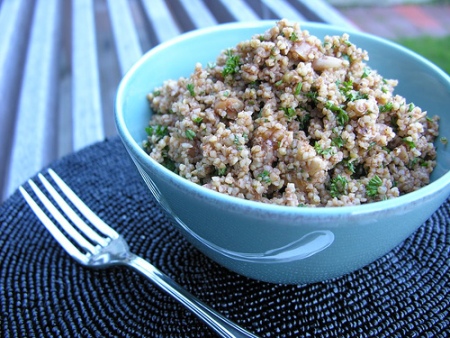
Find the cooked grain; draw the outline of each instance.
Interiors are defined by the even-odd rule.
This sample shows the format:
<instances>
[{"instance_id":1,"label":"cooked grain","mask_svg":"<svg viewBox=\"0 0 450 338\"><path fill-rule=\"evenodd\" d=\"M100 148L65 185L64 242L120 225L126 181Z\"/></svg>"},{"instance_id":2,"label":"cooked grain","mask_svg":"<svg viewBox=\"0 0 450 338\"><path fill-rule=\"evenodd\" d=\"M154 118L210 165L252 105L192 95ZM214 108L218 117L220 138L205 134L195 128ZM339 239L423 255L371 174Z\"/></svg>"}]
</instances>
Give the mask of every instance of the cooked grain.
<instances>
[{"instance_id":1,"label":"cooked grain","mask_svg":"<svg viewBox=\"0 0 450 338\"><path fill-rule=\"evenodd\" d=\"M393 92L398 81L385 78L367 65L368 53L351 43L347 33L340 36L326 36L323 41L301 29L298 24L282 20L269 30L222 52L214 65L203 66L198 63L191 77L168 81L148 95L153 113L144 146L151 157L188 180L225 194L251 200L290 206L334 206L355 205L392 198L415 190L429 183L429 177L435 165L436 152L433 142L438 134L438 117L428 117L426 112Z\"/></svg>"}]
</instances>

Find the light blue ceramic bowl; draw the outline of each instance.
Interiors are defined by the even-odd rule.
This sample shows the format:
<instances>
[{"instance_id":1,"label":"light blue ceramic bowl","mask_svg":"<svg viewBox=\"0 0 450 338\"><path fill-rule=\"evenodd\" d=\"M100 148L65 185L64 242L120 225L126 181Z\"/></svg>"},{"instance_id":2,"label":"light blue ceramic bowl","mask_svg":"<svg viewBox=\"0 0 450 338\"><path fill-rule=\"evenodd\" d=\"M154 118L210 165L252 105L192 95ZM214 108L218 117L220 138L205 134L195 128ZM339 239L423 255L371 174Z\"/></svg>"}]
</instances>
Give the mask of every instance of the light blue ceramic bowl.
<instances>
[{"instance_id":1,"label":"light blue ceramic bowl","mask_svg":"<svg viewBox=\"0 0 450 338\"><path fill-rule=\"evenodd\" d=\"M152 160L142 149L142 143L146 138L145 128L152 114L145 96L165 80L188 76L193 72L195 63L200 62L204 65L214 60L222 50L265 30L274 25L273 20L253 23L233 23L191 32L156 47L143 56L122 80L118 89L115 111L117 128L125 146L147 185L161 205L173 219L176 226L199 250L220 264L238 273L255 279L277 283L309 283L328 279L345 274L365 266L391 250L409 236L430 217L450 194L450 147L438 143L438 164L432 176L432 183L417 191L392 200L357 206L334 208L299 208L270 205L230 197L207 189L183 179ZM388 41L369 35L357 32L350 32L350 41L369 52L371 68L378 70L384 77L399 79L398 93L434 115L441 115L441 135L450 139L450 78L436 66L414 53ZM321 24L305 23L300 26L322 39L326 35L339 35L346 32L339 28Z\"/></svg>"}]
</instances>

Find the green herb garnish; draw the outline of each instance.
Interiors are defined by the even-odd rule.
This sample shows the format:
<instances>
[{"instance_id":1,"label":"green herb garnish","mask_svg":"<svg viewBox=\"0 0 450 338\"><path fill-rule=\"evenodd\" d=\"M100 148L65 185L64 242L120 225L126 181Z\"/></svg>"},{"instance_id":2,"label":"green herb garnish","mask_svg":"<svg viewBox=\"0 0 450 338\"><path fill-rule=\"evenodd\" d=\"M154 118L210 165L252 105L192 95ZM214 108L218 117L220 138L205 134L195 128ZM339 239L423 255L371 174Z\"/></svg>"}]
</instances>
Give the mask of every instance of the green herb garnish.
<instances>
[{"instance_id":1,"label":"green herb garnish","mask_svg":"<svg viewBox=\"0 0 450 338\"><path fill-rule=\"evenodd\" d=\"M258 178L263 182L267 183L271 183L270 175L269 171L265 170L263 172L258 175Z\"/></svg>"},{"instance_id":2,"label":"green herb garnish","mask_svg":"<svg viewBox=\"0 0 450 338\"><path fill-rule=\"evenodd\" d=\"M316 150L317 154L322 155L328 155L333 153L333 149L332 148L328 148L324 149L319 143L317 140L314 145L314 149Z\"/></svg>"},{"instance_id":3,"label":"green herb garnish","mask_svg":"<svg viewBox=\"0 0 450 338\"><path fill-rule=\"evenodd\" d=\"M302 87L303 83L301 82L299 82L296 86L294 93L295 95L299 95L301 92Z\"/></svg>"},{"instance_id":4,"label":"green herb garnish","mask_svg":"<svg viewBox=\"0 0 450 338\"><path fill-rule=\"evenodd\" d=\"M330 189L330 193L332 197L338 197L346 192L348 182L346 178L340 175L339 175L331 180Z\"/></svg>"},{"instance_id":5,"label":"green herb garnish","mask_svg":"<svg viewBox=\"0 0 450 338\"><path fill-rule=\"evenodd\" d=\"M289 107L289 108L284 107L280 108L284 111L285 115L289 120L296 116L296 112L294 108Z\"/></svg>"},{"instance_id":6,"label":"green herb garnish","mask_svg":"<svg viewBox=\"0 0 450 338\"><path fill-rule=\"evenodd\" d=\"M361 99L367 99L369 98L368 94L364 94L356 91L351 91L346 95L347 101L353 102L351 101L353 101Z\"/></svg>"},{"instance_id":7,"label":"green herb garnish","mask_svg":"<svg viewBox=\"0 0 450 338\"><path fill-rule=\"evenodd\" d=\"M316 90L312 90L308 92L304 95L309 99L310 99L315 103L317 103L317 99L318 93Z\"/></svg>"},{"instance_id":8,"label":"green herb garnish","mask_svg":"<svg viewBox=\"0 0 450 338\"><path fill-rule=\"evenodd\" d=\"M195 97L194 85L190 83L188 84L187 85L187 89L192 97Z\"/></svg>"},{"instance_id":9,"label":"green herb garnish","mask_svg":"<svg viewBox=\"0 0 450 338\"><path fill-rule=\"evenodd\" d=\"M283 80L280 80L276 82L275 85L275 86L279 86L283 84Z\"/></svg>"},{"instance_id":10,"label":"green herb garnish","mask_svg":"<svg viewBox=\"0 0 450 338\"><path fill-rule=\"evenodd\" d=\"M226 165L225 167L218 168L217 171L217 175L220 176L224 176L226 173L227 169Z\"/></svg>"},{"instance_id":11,"label":"green herb garnish","mask_svg":"<svg viewBox=\"0 0 450 338\"><path fill-rule=\"evenodd\" d=\"M222 75L225 77L228 75L232 75L238 72L238 70L240 63L240 59L239 55L233 55L232 51L228 50L226 53L227 57L227 59L224 67L222 71Z\"/></svg>"},{"instance_id":12,"label":"green herb garnish","mask_svg":"<svg viewBox=\"0 0 450 338\"><path fill-rule=\"evenodd\" d=\"M340 136L336 136L338 137L333 138L331 142L331 144L339 148L343 146L344 146L345 142L343 138Z\"/></svg>"},{"instance_id":13,"label":"green herb garnish","mask_svg":"<svg viewBox=\"0 0 450 338\"><path fill-rule=\"evenodd\" d=\"M306 114L303 116L299 116L297 119L299 123L299 129L301 130L305 130L308 124L311 119L311 115L310 114Z\"/></svg>"},{"instance_id":14,"label":"green herb garnish","mask_svg":"<svg viewBox=\"0 0 450 338\"><path fill-rule=\"evenodd\" d=\"M193 140L195 138L196 134L195 132L190 129L186 129L185 134L186 138L190 139L188 140Z\"/></svg>"},{"instance_id":15,"label":"green herb garnish","mask_svg":"<svg viewBox=\"0 0 450 338\"><path fill-rule=\"evenodd\" d=\"M351 58L350 55L344 54L342 54L342 58L347 61L350 62L351 62Z\"/></svg>"},{"instance_id":16,"label":"green herb garnish","mask_svg":"<svg viewBox=\"0 0 450 338\"><path fill-rule=\"evenodd\" d=\"M416 146L414 142L410 140L408 139L410 138L403 138L403 141L411 148L415 148Z\"/></svg>"},{"instance_id":17,"label":"green herb garnish","mask_svg":"<svg viewBox=\"0 0 450 338\"><path fill-rule=\"evenodd\" d=\"M371 178L366 186L366 194L371 197L376 196L378 193L378 188L382 185L382 181L376 174L375 176Z\"/></svg>"},{"instance_id":18,"label":"green herb garnish","mask_svg":"<svg viewBox=\"0 0 450 338\"><path fill-rule=\"evenodd\" d=\"M297 41L298 39L298 37L296 33L294 31L290 36L290 40L293 41Z\"/></svg>"},{"instance_id":19,"label":"green herb garnish","mask_svg":"<svg viewBox=\"0 0 450 338\"><path fill-rule=\"evenodd\" d=\"M238 135L235 134L234 137L233 144L237 146L237 150L242 150L242 146L239 139ZM243 136L244 138L244 135Z\"/></svg>"},{"instance_id":20,"label":"green herb garnish","mask_svg":"<svg viewBox=\"0 0 450 338\"><path fill-rule=\"evenodd\" d=\"M351 80L347 80L349 81L345 81L341 83L340 84L340 90L343 94L347 94L349 91L353 89L353 81Z\"/></svg>"},{"instance_id":21,"label":"green herb garnish","mask_svg":"<svg viewBox=\"0 0 450 338\"><path fill-rule=\"evenodd\" d=\"M343 162L344 166L353 174L355 173L355 169L353 161L352 161L349 159L345 159Z\"/></svg>"},{"instance_id":22,"label":"green herb garnish","mask_svg":"<svg viewBox=\"0 0 450 338\"><path fill-rule=\"evenodd\" d=\"M371 72L371 69L369 67L365 67L363 71L363 73L361 77L362 78L364 78L368 77Z\"/></svg>"},{"instance_id":23,"label":"green herb garnish","mask_svg":"<svg viewBox=\"0 0 450 338\"><path fill-rule=\"evenodd\" d=\"M193 122L197 124L201 124L203 120L203 118L201 117L196 117L192 119Z\"/></svg>"},{"instance_id":24,"label":"green herb garnish","mask_svg":"<svg viewBox=\"0 0 450 338\"><path fill-rule=\"evenodd\" d=\"M176 170L177 168L175 162L171 159L167 157L164 157L164 159L162 163L161 164L168 169L173 172L174 172L178 171Z\"/></svg>"},{"instance_id":25,"label":"green herb garnish","mask_svg":"<svg viewBox=\"0 0 450 338\"><path fill-rule=\"evenodd\" d=\"M381 113L391 111L393 107L393 103L391 102L389 102L384 105L379 106L379 110Z\"/></svg>"},{"instance_id":26,"label":"green herb garnish","mask_svg":"<svg viewBox=\"0 0 450 338\"><path fill-rule=\"evenodd\" d=\"M168 127L166 126L161 125L157 125L155 126L149 126L145 128L146 132L148 136L152 136L154 135L160 138L161 138L169 134Z\"/></svg>"},{"instance_id":27,"label":"green herb garnish","mask_svg":"<svg viewBox=\"0 0 450 338\"><path fill-rule=\"evenodd\" d=\"M331 101L327 101L324 107L330 110L336 114L336 119L338 124L341 126L345 125L349 120L349 117L346 111L340 107L336 105L332 102Z\"/></svg>"}]
</instances>

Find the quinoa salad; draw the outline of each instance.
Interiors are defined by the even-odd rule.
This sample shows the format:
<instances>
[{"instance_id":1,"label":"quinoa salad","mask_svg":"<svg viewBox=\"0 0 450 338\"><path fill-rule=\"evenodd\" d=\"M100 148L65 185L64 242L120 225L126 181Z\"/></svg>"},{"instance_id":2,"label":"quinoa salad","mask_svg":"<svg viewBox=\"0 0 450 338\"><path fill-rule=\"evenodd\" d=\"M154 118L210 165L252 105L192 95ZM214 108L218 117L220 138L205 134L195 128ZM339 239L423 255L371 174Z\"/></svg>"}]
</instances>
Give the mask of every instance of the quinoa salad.
<instances>
[{"instance_id":1,"label":"quinoa salad","mask_svg":"<svg viewBox=\"0 0 450 338\"><path fill-rule=\"evenodd\" d=\"M436 150L433 143L438 135L438 116L431 117L419 107L393 92L398 80L385 78L367 64L369 54L352 43L348 34L340 36L325 36L322 40L301 29L299 24L282 19L270 29L223 51L214 62L206 65L196 64L191 77L168 80L147 96L153 113L146 131L148 135L143 147L153 159L188 180L218 192L244 199L288 206L341 206L356 205L393 198L418 189L429 183L430 175L436 164Z\"/></svg>"}]
</instances>

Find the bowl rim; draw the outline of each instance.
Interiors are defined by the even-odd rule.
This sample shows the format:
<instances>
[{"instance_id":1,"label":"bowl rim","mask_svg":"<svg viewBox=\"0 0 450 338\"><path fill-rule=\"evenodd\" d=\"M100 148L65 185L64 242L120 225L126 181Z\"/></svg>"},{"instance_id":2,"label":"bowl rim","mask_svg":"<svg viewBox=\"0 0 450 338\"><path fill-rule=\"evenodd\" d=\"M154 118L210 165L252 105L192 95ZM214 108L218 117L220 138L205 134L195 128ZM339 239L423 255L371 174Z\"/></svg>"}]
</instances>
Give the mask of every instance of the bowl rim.
<instances>
[{"instance_id":1,"label":"bowl rim","mask_svg":"<svg viewBox=\"0 0 450 338\"><path fill-rule=\"evenodd\" d=\"M205 198L215 200L225 206L232 206L236 208L254 209L265 212L289 215L300 215L308 217L316 217L320 215L326 217L348 214L354 215L384 212L414 203L419 203L444 190L450 183L450 171L444 174L440 178L417 190L389 200L373 202L359 205L332 207L312 207L308 206L298 207L278 205L249 200L231 196L205 188L180 176L166 168L149 157L142 147L133 138L125 123L122 109L125 98L124 94L129 81L144 63L153 55L164 49L181 41L225 30L234 30L242 28L256 28L267 29L280 20L259 20L257 21L233 22L192 30L179 35L154 47L145 53L125 74L119 84L116 94L114 109L116 128L123 142L129 145L130 149L140 162L147 163L164 176L168 176L177 186L181 186L194 194L201 195ZM436 76L440 78L450 86L450 77L443 70L427 59L413 51L394 42L375 35L350 28L315 22L299 22L301 29L308 31L312 28L328 29L350 34L384 44L416 59L432 70Z\"/></svg>"}]
</instances>

